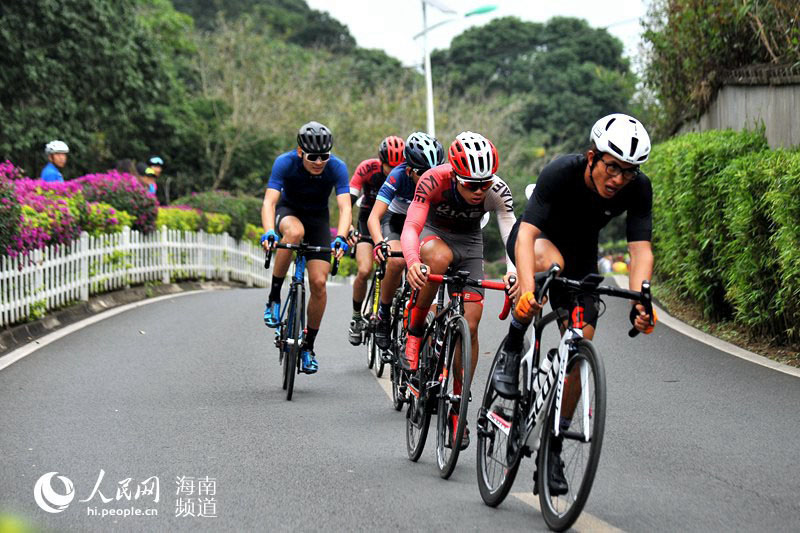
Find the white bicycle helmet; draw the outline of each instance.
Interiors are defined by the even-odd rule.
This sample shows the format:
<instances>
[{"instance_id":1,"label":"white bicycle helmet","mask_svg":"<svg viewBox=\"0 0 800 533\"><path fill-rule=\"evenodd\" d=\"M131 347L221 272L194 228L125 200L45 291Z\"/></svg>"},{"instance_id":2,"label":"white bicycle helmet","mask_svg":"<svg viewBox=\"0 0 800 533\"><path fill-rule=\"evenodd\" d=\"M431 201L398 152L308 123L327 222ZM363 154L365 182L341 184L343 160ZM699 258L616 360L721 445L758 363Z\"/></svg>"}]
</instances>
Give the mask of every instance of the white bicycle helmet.
<instances>
[{"instance_id":1,"label":"white bicycle helmet","mask_svg":"<svg viewBox=\"0 0 800 533\"><path fill-rule=\"evenodd\" d=\"M456 174L464 178L477 181L484 181L493 178L499 164L499 157L496 149L490 141L481 135L470 131L460 133L449 147L448 158Z\"/></svg>"},{"instance_id":2,"label":"white bicycle helmet","mask_svg":"<svg viewBox=\"0 0 800 533\"><path fill-rule=\"evenodd\" d=\"M48 155L59 153L69 153L69 149L68 145L64 142L59 140L53 140L45 145L45 154Z\"/></svg>"},{"instance_id":3,"label":"white bicycle helmet","mask_svg":"<svg viewBox=\"0 0 800 533\"><path fill-rule=\"evenodd\" d=\"M590 139L600 152L607 153L622 161L638 166L647 161L651 148L651 144L649 136L643 125L636 119L628 115L620 113L615 113L603 117L594 124L590 134Z\"/></svg>"}]
</instances>

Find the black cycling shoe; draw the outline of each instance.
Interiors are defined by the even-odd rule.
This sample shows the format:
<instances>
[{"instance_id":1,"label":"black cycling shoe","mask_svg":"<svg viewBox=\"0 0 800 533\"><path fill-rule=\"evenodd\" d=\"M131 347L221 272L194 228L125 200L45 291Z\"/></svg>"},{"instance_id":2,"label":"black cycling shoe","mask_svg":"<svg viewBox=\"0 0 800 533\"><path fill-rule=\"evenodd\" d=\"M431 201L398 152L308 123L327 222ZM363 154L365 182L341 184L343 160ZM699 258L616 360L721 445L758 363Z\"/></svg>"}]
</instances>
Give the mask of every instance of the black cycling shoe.
<instances>
[{"instance_id":1,"label":"black cycling shoe","mask_svg":"<svg viewBox=\"0 0 800 533\"><path fill-rule=\"evenodd\" d=\"M496 392L502 397L508 399L515 399L520 397L518 376L519 372L520 353L506 351L505 346L501 351L498 364L492 376L492 385Z\"/></svg>"},{"instance_id":2,"label":"black cycling shoe","mask_svg":"<svg viewBox=\"0 0 800 533\"><path fill-rule=\"evenodd\" d=\"M547 475L549 491L551 496L560 496L569 493L569 486L564 474L564 463L561 457L561 438L554 438L549 454ZM534 481L533 494L538 495L537 477L537 473L534 471Z\"/></svg>"},{"instance_id":3,"label":"black cycling shoe","mask_svg":"<svg viewBox=\"0 0 800 533\"><path fill-rule=\"evenodd\" d=\"M382 350L388 350L391 345L391 339L390 335L391 323L389 318L379 320L375 333L375 344Z\"/></svg>"}]
</instances>

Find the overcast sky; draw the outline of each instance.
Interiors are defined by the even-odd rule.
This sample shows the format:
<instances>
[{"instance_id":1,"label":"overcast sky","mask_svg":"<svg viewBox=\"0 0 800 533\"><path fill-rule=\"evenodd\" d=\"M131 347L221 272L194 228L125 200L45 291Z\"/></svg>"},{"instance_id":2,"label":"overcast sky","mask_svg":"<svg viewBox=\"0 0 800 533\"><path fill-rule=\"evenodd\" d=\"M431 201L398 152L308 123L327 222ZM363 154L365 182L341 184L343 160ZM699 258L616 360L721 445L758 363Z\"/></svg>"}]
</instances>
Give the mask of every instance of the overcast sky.
<instances>
[{"instance_id":1,"label":"overcast sky","mask_svg":"<svg viewBox=\"0 0 800 533\"><path fill-rule=\"evenodd\" d=\"M608 27L609 31L624 43L626 56L633 58L637 55L641 29L639 20L646 12L649 0L459 0L433 0L463 13L482 6L497 5L496 11L467 18L455 15L446 15L434 8L428 8L428 26L447 19L458 18L428 32L429 45L432 49L448 47L451 39L473 25L482 25L495 18L513 15L527 21L544 22L554 16L568 16L584 18L594 27ZM364 48L377 48L398 59L406 66L422 65L422 38L413 41L412 37L423 30L421 0L306 0L309 6L320 11L326 11L347 26L359 45Z\"/></svg>"}]
</instances>

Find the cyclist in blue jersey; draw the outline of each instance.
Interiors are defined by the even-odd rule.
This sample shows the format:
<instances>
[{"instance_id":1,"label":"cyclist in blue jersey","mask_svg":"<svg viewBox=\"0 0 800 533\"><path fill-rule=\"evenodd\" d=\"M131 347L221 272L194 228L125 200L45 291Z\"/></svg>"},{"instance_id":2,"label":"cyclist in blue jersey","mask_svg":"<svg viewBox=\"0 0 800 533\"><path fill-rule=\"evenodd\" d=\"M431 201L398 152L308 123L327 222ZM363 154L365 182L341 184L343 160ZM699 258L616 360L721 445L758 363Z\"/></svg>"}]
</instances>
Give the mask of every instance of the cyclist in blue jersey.
<instances>
[{"instance_id":1,"label":"cyclist in blue jersey","mask_svg":"<svg viewBox=\"0 0 800 533\"><path fill-rule=\"evenodd\" d=\"M423 132L414 132L406 139L404 150L405 162L396 167L389 175L378 192L375 204L370 213L367 223L371 237L376 244L373 253L376 261L384 259L381 249L381 243L386 242L392 250L401 251L400 239L408 208L413 199L416 184L422 174L429 169L444 162L444 150L438 140ZM393 296L400 283L405 261L401 258L390 258L387 263L386 273L381 285L381 291L379 307L379 322L375 338L377 346L385 351L390 346L390 309Z\"/></svg>"},{"instance_id":2,"label":"cyclist in blue jersey","mask_svg":"<svg viewBox=\"0 0 800 533\"><path fill-rule=\"evenodd\" d=\"M324 125L313 121L301 126L297 136L298 149L281 154L274 163L262 206L262 222L264 233L261 238L262 245L268 250L278 242L298 244L302 241L310 245L337 248L337 258L341 257L348 247L345 238L351 223L351 208L347 167L344 162L332 154L333 138L331 131ZM307 332L301 354L302 370L309 374L316 373L318 365L314 351L314 344L326 305L326 282L330 269L330 253L311 253L307 255L310 290L307 318ZM264 315L265 325L277 328L280 309L280 293L291 259L291 250L279 249L276 254L273 270L272 286ZM334 189L339 210L337 237L331 242L328 201L332 189Z\"/></svg>"}]
</instances>

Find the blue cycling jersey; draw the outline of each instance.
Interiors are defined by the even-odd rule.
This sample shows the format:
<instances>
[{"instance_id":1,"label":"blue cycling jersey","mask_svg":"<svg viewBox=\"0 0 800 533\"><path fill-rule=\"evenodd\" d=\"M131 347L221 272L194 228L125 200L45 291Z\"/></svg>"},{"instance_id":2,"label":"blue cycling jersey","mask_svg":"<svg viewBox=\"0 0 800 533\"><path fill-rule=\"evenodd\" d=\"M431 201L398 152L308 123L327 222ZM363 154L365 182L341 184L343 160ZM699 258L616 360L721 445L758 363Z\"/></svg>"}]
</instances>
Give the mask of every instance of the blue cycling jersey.
<instances>
[{"instance_id":1,"label":"blue cycling jersey","mask_svg":"<svg viewBox=\"0 0 800 533\"><path fill-rule=\"evenodd\" d=\"M43 169L41 173L41 179L48 182L64 182L63 176L56 166L50 161Z\"/></svg>"},{"instance_id":2,"label":"blue cycling jersey","mask_svg":"<svg viewBox=\"0 0 800 533\"><path fill-rule=\"evenodd\" d=\"M393 213L402 214L406 214L409 206L413 198L416 185L413 180L406 172L407 167L406 163L402 163L393 169L378 192L377 199L389 205L388 210Z\"/></svg>"},{"instance_id":3,"label":"blue cycling jersey","mask_svg":"<svg viewBox=\"0 0 800 533\"><path fill-rule=\"evenodd\" d=\"M328 200L331 190L335 188L336 195L349 194L349 176L345 163L335 155L331 156L321 175L315 176L309 173L304 167L301 157L294 150L280 155L274 162L267 188L282 191L280 203L299 210L308 211L320 211L328 209Z\"/></svg>"}]
</instances>

